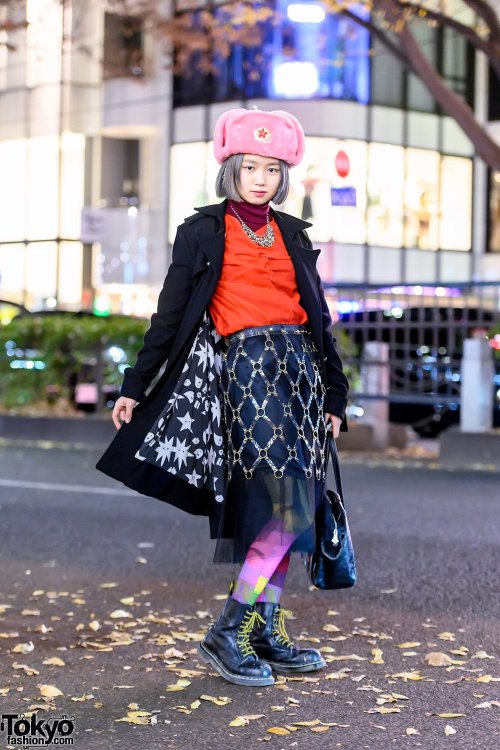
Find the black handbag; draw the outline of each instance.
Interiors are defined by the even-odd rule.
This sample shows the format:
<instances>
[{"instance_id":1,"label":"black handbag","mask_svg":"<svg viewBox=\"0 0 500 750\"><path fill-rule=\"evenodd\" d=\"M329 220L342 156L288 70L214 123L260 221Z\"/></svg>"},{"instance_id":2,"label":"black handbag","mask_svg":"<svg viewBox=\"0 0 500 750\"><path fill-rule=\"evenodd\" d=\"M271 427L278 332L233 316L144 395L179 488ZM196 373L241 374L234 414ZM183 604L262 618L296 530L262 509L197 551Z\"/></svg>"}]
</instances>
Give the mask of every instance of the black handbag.
<instances>
[{"instance_id":1,"label":"black handbag","mask_svg":"<svg viewBox=\"0 0 500 750\"><path fill-rule=\"evenodd\" d=\"M303 560L311 581L315 587L326 590L353 587L357 577L354 551L344 504L337 447L333 437L330 432L327 439L328 445L328 453L332 460L335 478L336 491L327 488L325 476L325 489L321 504L316 513L316 548L314 552L304 555Z\"/></svg>"}]
</instances>

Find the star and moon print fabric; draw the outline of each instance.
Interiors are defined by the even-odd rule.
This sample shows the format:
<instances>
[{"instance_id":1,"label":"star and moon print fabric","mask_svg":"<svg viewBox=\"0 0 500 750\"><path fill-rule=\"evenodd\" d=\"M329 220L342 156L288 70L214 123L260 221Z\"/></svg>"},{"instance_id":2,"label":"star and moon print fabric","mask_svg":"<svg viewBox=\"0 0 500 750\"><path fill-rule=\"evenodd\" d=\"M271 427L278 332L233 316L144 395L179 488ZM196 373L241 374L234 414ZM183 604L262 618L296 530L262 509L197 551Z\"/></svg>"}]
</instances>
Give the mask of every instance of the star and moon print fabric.
<instances>
[{"instance_id":1,"label":"star and moon print fabric","mask_svg":"<svg viewBox=\"0 0 500 750\"><path fill-rule=\"evenodd\" d=\"M205 313L203 320L186 361L177 385L168 402L146 436L141 447L136 453L135 458L155 465L182 478L190 484L200 488L205 486L214 493L217 502L223 502L225 497L225 451L221 412L222 395L220 388L221 360L221 337L217 332L209 315Z\"/></svg>"}]
</instances>

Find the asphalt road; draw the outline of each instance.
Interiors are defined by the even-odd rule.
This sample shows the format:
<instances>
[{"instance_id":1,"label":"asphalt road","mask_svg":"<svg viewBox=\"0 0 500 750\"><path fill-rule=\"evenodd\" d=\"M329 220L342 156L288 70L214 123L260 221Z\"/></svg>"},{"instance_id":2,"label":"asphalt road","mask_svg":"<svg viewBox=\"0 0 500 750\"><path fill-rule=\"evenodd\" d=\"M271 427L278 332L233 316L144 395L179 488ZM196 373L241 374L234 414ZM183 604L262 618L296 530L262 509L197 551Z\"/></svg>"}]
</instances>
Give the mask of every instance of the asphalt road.
<instances>
[{"instance_id":1,"label":"asphalt road","mask_svg":"<svg viewBox=\"0 0 500 750\"><path fill-rule=\"evenodd\" d=\"M500 483L498 474L365 465L344 460L343 476L359 579L353 590L332 592L311 590L299 557L293 559L282 604L294 614L287 627L293 638L322 649L328 668L301 680L279 680L274 686L254 689L231 685L212 673L196 656L196 644L219 611L230 579L237 573L237 566L212 564L213 546L205 519L188 516L159 501L134 494L94 470L99 450L26 446L4 443L0 450L0 708L4 714L38 711L38 717L74 717L74 745L78 750L174 748L181 750L257 748L265 741L273 748L331 748L383 750L417 747L426 750L500 749ZM144 711L143 725L122 721L129 711ZM228 726L238 715L247 717L245 727ZM63 694L44 698L47 685L54 686ZM429 653L437 653L442 666L431 666ZM5 733L0 732L0 747L8 747ZM43 663L55 657L64 663Z\"/></svg>"}]
</instances>

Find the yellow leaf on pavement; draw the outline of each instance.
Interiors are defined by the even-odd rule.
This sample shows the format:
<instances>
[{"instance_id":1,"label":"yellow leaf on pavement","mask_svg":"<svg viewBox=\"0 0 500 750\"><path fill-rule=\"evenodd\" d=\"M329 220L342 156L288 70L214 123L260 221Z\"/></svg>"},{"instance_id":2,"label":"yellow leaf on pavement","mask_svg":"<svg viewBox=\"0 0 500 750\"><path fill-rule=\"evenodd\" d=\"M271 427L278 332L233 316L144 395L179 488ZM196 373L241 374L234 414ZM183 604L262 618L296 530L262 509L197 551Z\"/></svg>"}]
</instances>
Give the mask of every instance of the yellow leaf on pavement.
<instances>
[{"instance_id":1,"label":"yellow leaf on pavement","mask_svg":"<svg viewBox=\"0 0 500 750\"><path fill-rule=\"evenodd\" d=\"M414 680L414 681L426 679L417 671L412 672L403 672L390 675L394 678L400 678L405 681L410 680Z\"/></svg>"},{"instance_id":2,"label":"yellow leaf on pavement","mask_svg":"<svg viewBox=\"0 0 500 750\"><path fill-rule=\"evenodd\" d=\"M249 723L248 719L242 716L238 716L228 724L231 727L240 727L248 725Z\"/></svg>"},{"instance_id":3,"label":"yellow leaf on pavement","mask_svg":"<svg viewBox=\"0 0 500 750\"><path fill-rule=\"evenodd\" d=\"M33 642L30 641L29 643L22 643L18 644L10 650L14 653L21 653L25 654L30 653L35 650L33 649L35 648Z\"/></svg>"},{"instance_id":4,"label":"yellow leaf on pavement","mask_svg":"<svg viewBox=\"0 0 500 750\"><path fill-rule=\"evenodd\" d=\"M476 679L476 681L481 683L498 682L500 681L500 677L494 677L490 674L484 674L486 675L482 675Z\"/></svg>"},{"instance_id":5,"label":"yellow leaf on pavement","mask_svg":"<svg viewBox=\"0 0 500 750\"><path fill-rule=\"evenodd\" d=\"M51 657L41 662L46 665L57 666L65 666L65 663L61 658L57 657Z\"/></svg>"},{"instance_id":6,"label":"yellow leaf on pavement","mask_svg":"<svg viewBox=\"0 0 500 750\"><path fill-rule=\"evenodd\" d=\"M124 610L122 609L118 609L113 611L113 612L109 614L109 617L113 619L119 619L132 617L132 615Z\"/></svg>"},{"instance_id":7,"label":"yellow leaf on pavement","mask_svg":"<svg viewBox=\"0 0 500 750\"><path fill-rule=\"evenodd\" d=\"M283 727L272 727L267 729L267 732L272 734L281 735L288 735L292 733L287 729Z\"/></svg>"},{"instance_id":8,"label":"yellow leaf on pavement","mask_svg":"<svg viewBox=\"0 0 500 750\"><path fill-rule=\"evenodd\" d=\"M431 652L425 655L425 659L428 664L437 667L441 666L458 665L462 665L466 663L464 661L458 660L453 659L445 653L441 652Z\"/></svg>"},{"instance_id":9,"label":"yellow leaf on pavement","mask_svg":"<svg viewBox=\"0 0 500 750\"><path fill-rule=\"evenodd\" d=\"M408 727L405 732L407 736L408 735L414 735L419 734L418 730L412 727Z\"/></svg>"},{"instance_id":10,"label":"yellow leaf on pavement","mask_svg":"<svg viewBox=\"0 0 500 750\"><path fill-rule=\"evenodd\" d=\"M330 727L328 726L314 726L316 727L311 727L310 731L319 733L329 731Z\"/></svg>"},{"instance_id":11,"label":"yellow leaf on pavement","mask_svg":"<svg viewBox=\"0 0 500 750\"><path fill-rule=\"evenodd\" d=\"M459 713L453 713L450 712L446 713L442 713L434 714L441 718L454 718L465 717L466 715L467 714Z\"/></svg>"},{"instance_id":12,"label":"yellow leaf on pavement","mask_svg":"<svg viewBox=\"0 0 500 750\"><path fill-rule=\"evenodd\" d=\"M397 644L398 649L399 648L405 648L403 649L410 648L414 648L419 646L422 644L419 642L403 642L405 643Z\"/></svg>"},{"instance_id":13,"label":"yellow leaf on pavement","mask_svg":"<svg viewBox=\"0 0 500 750\"><path fill-rule=\"evenodd\" d=\"M191 684L191 680L183 679L182 678L177 681L177 683L169 685L166 687L166 691L172 692L175 691L179 691L183 690Z\"/></svg>"},{"instance_id":14,"label":"yellow leaf on pavement","mask_svg":"<svg viewBox=\"0 0 500 750\"><path fill-rule=\"evenodd\" d=\"M450 641L454 641L456 640L455 635L454 633L446 631L443 632L437 635L437 638L443 640Z\"/></svg>"},{"instance_id":15,"label":"yellow leaf on pavement","mask_svg":"<svg viewBox=\"0 0 500 750\"><path fill-rule=\"evenodd\" d=\"M201 695L199 700L203 700L211 702L217 705L226 705L231 702L232 702L232 699L223 696L215 697L208 695Z\"/></svg>"},{"instance_id":16,"label":"yellow leaf on pavement","mask_svg":"<svg viewBox=\"0 0 500 750\"><path fill-rule=\"evenodd\" d=\"M450 725L446 725L444 731L445 735L447 735L447 736L456 734L456 730L451 726Z\"/></svg>"},{"instance_id":17,"label":"yellow leaf on pavement","mask_svg":"<svg viewBox=\"0 0 500 750\"><path fill-rule=\"evenodd\" d=\"M374 648L371 652L374 658L370 660L369 659L370 663L375 664L383 664L385 663L383 659L382 660L383 651L379 648Z\"/></svg>"},{"instance_id":18,"label":"yellow leaf on pavement","mask_svg":"<svg viewBox=\"0 0 500 750\"><path fill-rule=\"evenodd\" d=\"M60 691L56 686L46 684L42 684L37 686L40 692L43 697L54 697L64 695L62 691Z\"/></svg>"}]
</instances>

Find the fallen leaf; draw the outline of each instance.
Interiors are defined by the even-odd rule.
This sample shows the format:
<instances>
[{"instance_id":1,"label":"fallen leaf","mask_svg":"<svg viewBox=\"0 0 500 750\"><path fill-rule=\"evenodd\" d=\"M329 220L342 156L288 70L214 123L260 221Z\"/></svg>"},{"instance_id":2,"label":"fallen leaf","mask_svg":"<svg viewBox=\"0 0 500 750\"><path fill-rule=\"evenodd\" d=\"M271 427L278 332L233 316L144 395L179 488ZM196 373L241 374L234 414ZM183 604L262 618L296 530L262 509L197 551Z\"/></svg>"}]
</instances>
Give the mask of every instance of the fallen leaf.
<instances>
[{"instance_id":1,"label":"fallen leaf","mask_svg":"<svg viewBox=\"0 0 500 750\"><path fill-rule=\"evenodd\" d=\"M132 615L124 610L123 610L118 609L113 611L113 612L109 614L109 617L113 619L120 619L132 617Z\"/></svg>"},{"instance_id":2,"label":"fallen leaf","mask_svg":"<svg viewBox=\"0 0 500 750\"><path fill-rule=\"evenodd\" d=\"M495 659L495 657L491 655L489 655L483 650L480 651L473 654L471 658L488 659Z\"/></svg>"},{"instance_id":3,"label":"fallen leaf","mask_svg":"<svg viewBox=\"0 0 500 750\"><path fill-rule=\"evenodd\" d=\"M385 594L389 594L394 593L399 589L395 588L391 588L389 589L382 589L381 588L380 593Z\"/></svg>"},{"instance_id":4,"label":"fallen leaf","mask_svg":"<svg viewBox=\"0 0 500 750\"><path fill-rule=\"evenodd\" d=\"M65 694L56 687L52 685L44 684L40 684L42 685L37 685L42 696L45 697L55 697Z\"/></svg>"},{"instance_id":5,"label":"fallen leaf","mask_svg":"<svg viewBox=\"0 0 500 750\"><path fill-rule=\"evenodd\" d=\"M405 672L397 673L390 676L396 678L400 678L405 681L410 680L414 680L414 681L426 679L417 671L411 672Z\"/></svg>"},{"instance_id":6,"label":"fallen leaf","mask_svg":"<svg viewBox=\"0 0 500 750\"><path fill-rule=\"evenodd\" d=\"M344 655L334 656L330 657L330 661L351 660L361 661L364 660L368 660L367 657L360 657L359 655L355 654L351 654L349 655Z\"/></svg>"},{"instance_id":7,"label":"fallen leaf","mask_svg":"<svg viewBox=\"0 0 500 750\"><path fill-rule=\"evenodd\" d=\"M454 664L459 665L463 665L465 662L458 660L453 659L443 652L431 652L425 655L425 659L428 664L436 667L453 665Z\"/></svg>"},{"instance_id":8,"label":"fallen leaf","mask_svg":"<svg viewBox=\"0 0 500 750\"><path fill-rule=\"evenodd\" d=\"M20 664L20 663L15 662L11 665L13 669L18 669L22 670L29 676L38 675L39 671L24 664Z\"/></svg>"},{"instance_id":9,"label":"fallen leaf","mask_svg":"<svg viewBox=\"0 0 500 750\"><path fill-rule=\"evenodd\" d=\"M316 726L310 728L310 731L317 733L329 731L330 727L328 726Z\"/></svg>"},{"instance_id":10,"label":"fallen leaf","mask_svg":"<svg viewBox=\"0 0 500 750\"><path fill-rule=\"evenodd\" d=\"M397 644L398 649L399 648L414 648L419 646L422 644L419 642L404 642L406 643Z\"/></svg>"},{"instance_id":11,"label":"fallen leaf","mask_svg":"<svg viewBox=\"0 0 500 750\"><path fill-rule=\"evenodd\" d=\"M51 657L41 662L45 665L58 666L65 666L65 663L61 658L57 657Z\"/></svg>"},{"instance_id":12,"label":"fallen leaf","mask_svg":"<svg viewBox=\"0 0 500 750\"><path fill-rule=\"evenodd\" d=\"M408 735L415 735L419 734L419 731L416 729L412 727L408 727L407 729L406 727L405 734Z\"/></svg>"},{"instance_id":13,"label":"fallen leaf","mask_svg":"<svg viewBox=\"0 0 500 750\"><path fill-rule=\"evenodd\" d=\"M24 609L21 611L21 615L26 616L39 616L40 614L40 610L36 609Z\"/></svg>"},{"instance_id":14,"label":"fallen leaf","mask_svg":"<svg viewBox=\"0 0 500 750\"><path fill-rule=\"evenodd\" d=\"M238 716L228 724L231 727L240 727L245 726L249 724L249 721L244 717L242 716Z\"/></svg>"},{"instance_id":15,"label":"fallen leaf","mask_svg":"<svg viewBox=\"0 0 500 750\"><path fill-rule=\"evenodd\" d=\"M292 733L287 729L283 727L272 727L267 729L267 732L272 734L281 735L288 735Z\"/></svg>"},{"instance_id":16,"label":"fallen leaf","mask_svg":"<svg viewBox=\"0 0 500 750\"><path fill-rule=\"evenodd\" d=\"M123 605L128 606L133 605L135 601L133 596L128 596L130 597L126 597L122 598L119 600Z\"/></svg>"},{"instance_id":17,"label":"fallen leaf","mask_svg":"<svg viewBox=\"0 0 500 750\"><path fill-rule=\"evenodd\" d=\"M467 714L459 713L436 713L438 714L433 714L441 718L454 718L465 717L466 715Z\"/></svg>"},{"instance_id":18,"label":"fallen leaf","mask_svg":"<svg viewBox=\"0 0 500 750\"><path fill-rule=\"evenodd\" d=\"M456 640L455 635L454 633L446 631L443 632L437 635L437 638L448 641L454 641Z\"/></svg>"},{"instance_id":19,"label":"fallen leaf","mask_svg":"<svg viewBox=\"0 0 500 750\"><path fill-rule=\"evenodd\" d=\"M95 698L93 694L84 694L80 697L71 697L71 701L77 702L81 702Z\"/></svg>"},{"instance_id":20,"label":"fallen leaf","mask_svg":"<svg viewBox=\"0 0 500 750\"><path fill-rule=\"evenodd\" d=\"M500 681L500 678L496 678L494 677L490 674L485 674L487 675L481 675L480 677L476 678L476 681L481 683L498 682Z\"/></svg>"},{"instance_id":21,"label":"fallen leaf","mask_svg":"<svg viewBox=\"0 0 500 750\"><path fill-rule=\"evenodd\" d=\"M33 652L35 647L34 646L33 642L29 641L31 642L26 643L22 643L18 644L10 650L14 653L20 653L25 654Z\"/></svg>"},{"instance_id":22,"label":"fallen leaf","mask_svg":"<svg viewBox=\"0 0 500 750\"><path fill-rule=\"evenodd\" d=\"M180 691L184 689L190 685L191 683L192 682L186 679L178 679L177 683L169 685L166 687L166 691L171 692L176 691Z\"/></svg>"},{"instance_id":23,"label":"fallen leaf","mask_svg":"<svg viewBox=\"0 0 500 750\"><path fill-rule=\"evenodd\" d=\"M227 697L215 697L208 695L201 695L199 700L203 700L208 701L220 706L221 705L226 705L231 702L233 700Z\"/></svg>"},{"instance_id":24,"label":"fallen leaf","mask_svg":"<svg viewBox=\"0 0 500 750\"><path fill-rule=\"evenodd\" d=\"M106 583L101 583L99 586L100 588L107 589L113 588L118 586L119 585L115 582L104 582Z\"/></svg>"},{"instance_id":25,"label":"fallen leaf","mask_svg":"<svg viewBox=\"0 0 500 750\"><path fill-rule=\"evenodd\" d=\"M456 730L451 726L450 725L446 725L444 729L444 732L447 736L456 734Z\"/></svg>"},{"instance_id":26,"label":"fallen leaf","mask_svg":"<svg viewBox=\"0 0 500 750\"><path fill-rule=\"evenodd\" d=\"M328 680L335 679L343 679L348 677L348 673L353 671L350 668L344 667L338 671L330 673L326 675L325 675L324 679Z\"/></svg>"},{"instance_id":27,"label":"fallen leaf","mask_svg":"<svg viewBox=\"0 0 500 750\"><path fill-rule=\"evenodd\" d=\"M370 663L375 664L383 664L385 663L383 659L382 658L383 652L382 650L378 648L374 648L371 652L374 658L370 660Z\"/></svg>"},{"instance_id":28,"label":"fallen leaf","mask_svg":"<svg viewBox=\"0 0 500 750\"><path fill-rule=\"evenodd\" d=\"M299 721L293 722L294 725L299 726L304 726L308 727L315 726L321 723L319 719L314 719L316 720L306 721Z\"/></svg>"},{"instance_id":29,"label":"fallen leaf","mask_svg":"<svg viewBox=\"0 0 500 750\"><path fill-rule=\"evenodd\" d=\"M89 622L88 626L92 631L96 631L100 629L100 623L96 620L92 620L94 621Z\"/></svg>"},{"instance_id":30,"label":"fallen leaf","mask_svg":"<svg viewBox=\"0 0 500 750\"><path fill-rule=\"evenodd\" d=\"M119 719L115 719L115 722L125 722L137 725L142 725L157 724L157 717L146 711L128 711L127 716Z\"/></svg>"},{"instance_id":31,"label":"fallen leaf","mask_svg":"<svg viewBox=\"0 0 500 750\"><path fill-rule=\"evenodd\" d=\"M329 623L324 625L322 629L326 632L340 632L340 628L333 624Z\"/></svg>"}]
</instances>

